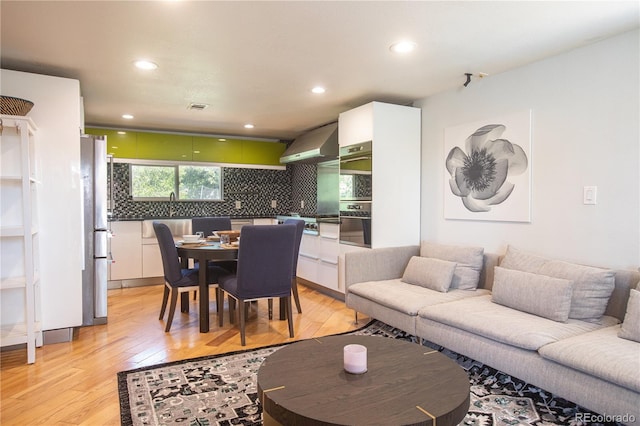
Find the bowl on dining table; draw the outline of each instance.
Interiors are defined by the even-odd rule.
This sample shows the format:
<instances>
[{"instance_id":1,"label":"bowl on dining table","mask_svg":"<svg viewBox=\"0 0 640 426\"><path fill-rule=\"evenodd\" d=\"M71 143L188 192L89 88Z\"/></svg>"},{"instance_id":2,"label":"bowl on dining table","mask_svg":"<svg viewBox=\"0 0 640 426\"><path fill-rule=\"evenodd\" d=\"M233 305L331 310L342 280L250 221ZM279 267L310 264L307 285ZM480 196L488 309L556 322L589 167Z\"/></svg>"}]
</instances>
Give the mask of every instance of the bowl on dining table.
<instances>
[{"instance_id":1,"label":"bowl on dining table","mask_svg":"<svg viewBox=\"0 0 640 426\"><path fill-rule=\"evenodd\" d=\"M184 235L182 236L183 242L188 243L194 243L199 242L200 238L200 235L196 235Z\"/></svg>"}]
</instances>

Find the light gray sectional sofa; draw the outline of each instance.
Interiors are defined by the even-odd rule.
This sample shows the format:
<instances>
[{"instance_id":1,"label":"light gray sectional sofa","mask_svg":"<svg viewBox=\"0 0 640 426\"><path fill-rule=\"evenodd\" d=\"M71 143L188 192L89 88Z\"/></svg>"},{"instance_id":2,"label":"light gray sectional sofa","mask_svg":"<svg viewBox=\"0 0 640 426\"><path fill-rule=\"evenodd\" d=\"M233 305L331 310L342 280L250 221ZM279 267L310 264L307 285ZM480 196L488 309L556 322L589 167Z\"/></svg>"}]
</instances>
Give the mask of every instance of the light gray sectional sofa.
<instances>
[{"instance_id":1,"label":"light gray sectional sofa","mask_svg":"<svg viewBox=\"0 0 640 426\"><path fill-rule=\"evenodd\" d=\"M504 256L484 252L483 248L449 246L423 242L420 246L375 249L345 254L346 304L354 310L486 364L578 404L597 413L608 416L605 420L640 425L640 290L640 273L636 271L603 269L579 265L534 255L509 247Z\"/></svg>"}]
</instances>

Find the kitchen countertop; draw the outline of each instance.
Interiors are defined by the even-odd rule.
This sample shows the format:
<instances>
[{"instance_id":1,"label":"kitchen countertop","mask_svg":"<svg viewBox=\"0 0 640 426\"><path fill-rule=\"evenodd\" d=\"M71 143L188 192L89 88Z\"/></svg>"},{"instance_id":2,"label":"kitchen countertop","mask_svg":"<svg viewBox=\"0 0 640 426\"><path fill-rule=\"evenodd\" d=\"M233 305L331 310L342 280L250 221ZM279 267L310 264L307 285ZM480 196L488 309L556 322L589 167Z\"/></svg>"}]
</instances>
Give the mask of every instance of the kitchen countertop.
<instances>
[{"instance_id":1,"label":"kitchen countertop","mask_svg":"<svg viewBox=\"0 0 640 426\"><path fill-rule=\"evenodd\" d=\"M181 216L166 217L138 216L128 216L115 216L108 218L108 222L125 221L133 221L156 220L183 219L190 219L193 217L189 216L185 217ZM260 219L265 218L270 219L274 219L277 217L274 215L248 215L244 216L229 216L231 220L254 219ZM227 216L222 215L217 216L225 217ZM210 217L216 217L215 215Z\"/></svg>"}]
</instances>

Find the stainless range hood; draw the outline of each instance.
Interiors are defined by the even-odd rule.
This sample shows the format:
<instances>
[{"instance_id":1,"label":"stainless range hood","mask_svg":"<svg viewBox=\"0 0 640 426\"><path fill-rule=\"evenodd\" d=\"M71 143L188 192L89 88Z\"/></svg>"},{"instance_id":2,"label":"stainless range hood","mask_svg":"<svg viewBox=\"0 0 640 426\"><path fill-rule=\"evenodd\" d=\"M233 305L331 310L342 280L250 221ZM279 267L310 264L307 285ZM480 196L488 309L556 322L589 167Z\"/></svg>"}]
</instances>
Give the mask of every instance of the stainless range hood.
<instances>
[{"instance_id":1,"label":"stainless range hood","mask_svg":"<svg viewBox=\"0 0 640 426\"><path fill-rule=\"evenodd\" d=\"M337 123L331 123L308 132L298 137L294 141L287 149L280 158L280 163L286 164L289 163L316 163L334 159L338 157L338 138Z\"/></svg>"}]
</instances>

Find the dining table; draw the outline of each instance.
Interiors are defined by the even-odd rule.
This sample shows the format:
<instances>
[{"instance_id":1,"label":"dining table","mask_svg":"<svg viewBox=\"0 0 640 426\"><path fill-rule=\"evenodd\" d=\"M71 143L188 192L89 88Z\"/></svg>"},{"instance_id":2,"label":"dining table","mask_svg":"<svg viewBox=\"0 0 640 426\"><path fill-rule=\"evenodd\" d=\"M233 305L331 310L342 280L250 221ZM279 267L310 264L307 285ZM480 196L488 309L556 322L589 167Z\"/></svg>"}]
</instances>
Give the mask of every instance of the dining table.
<instances>
[{"instance_id":1,"label":"dining table","mask_svg":"<svg viewBox=\"0 0 640 426\"><path fill-rule=\"evenodd\" d=\"M177 252L181 260L182 268L187 268L189 258L199 262L199 265L207 265L207 261L237 260L238 254L238 245L222 244L216 241L204 241L198 243L190 244L182 242L176 243ZM206 273L200 273L199 274L199 324L201 333L206 333L210 330L209 311L209 286ZM204 272L208 269L204 268ZM220 305L217 309L221 309Z\"/></svg>"}]
</instances>

